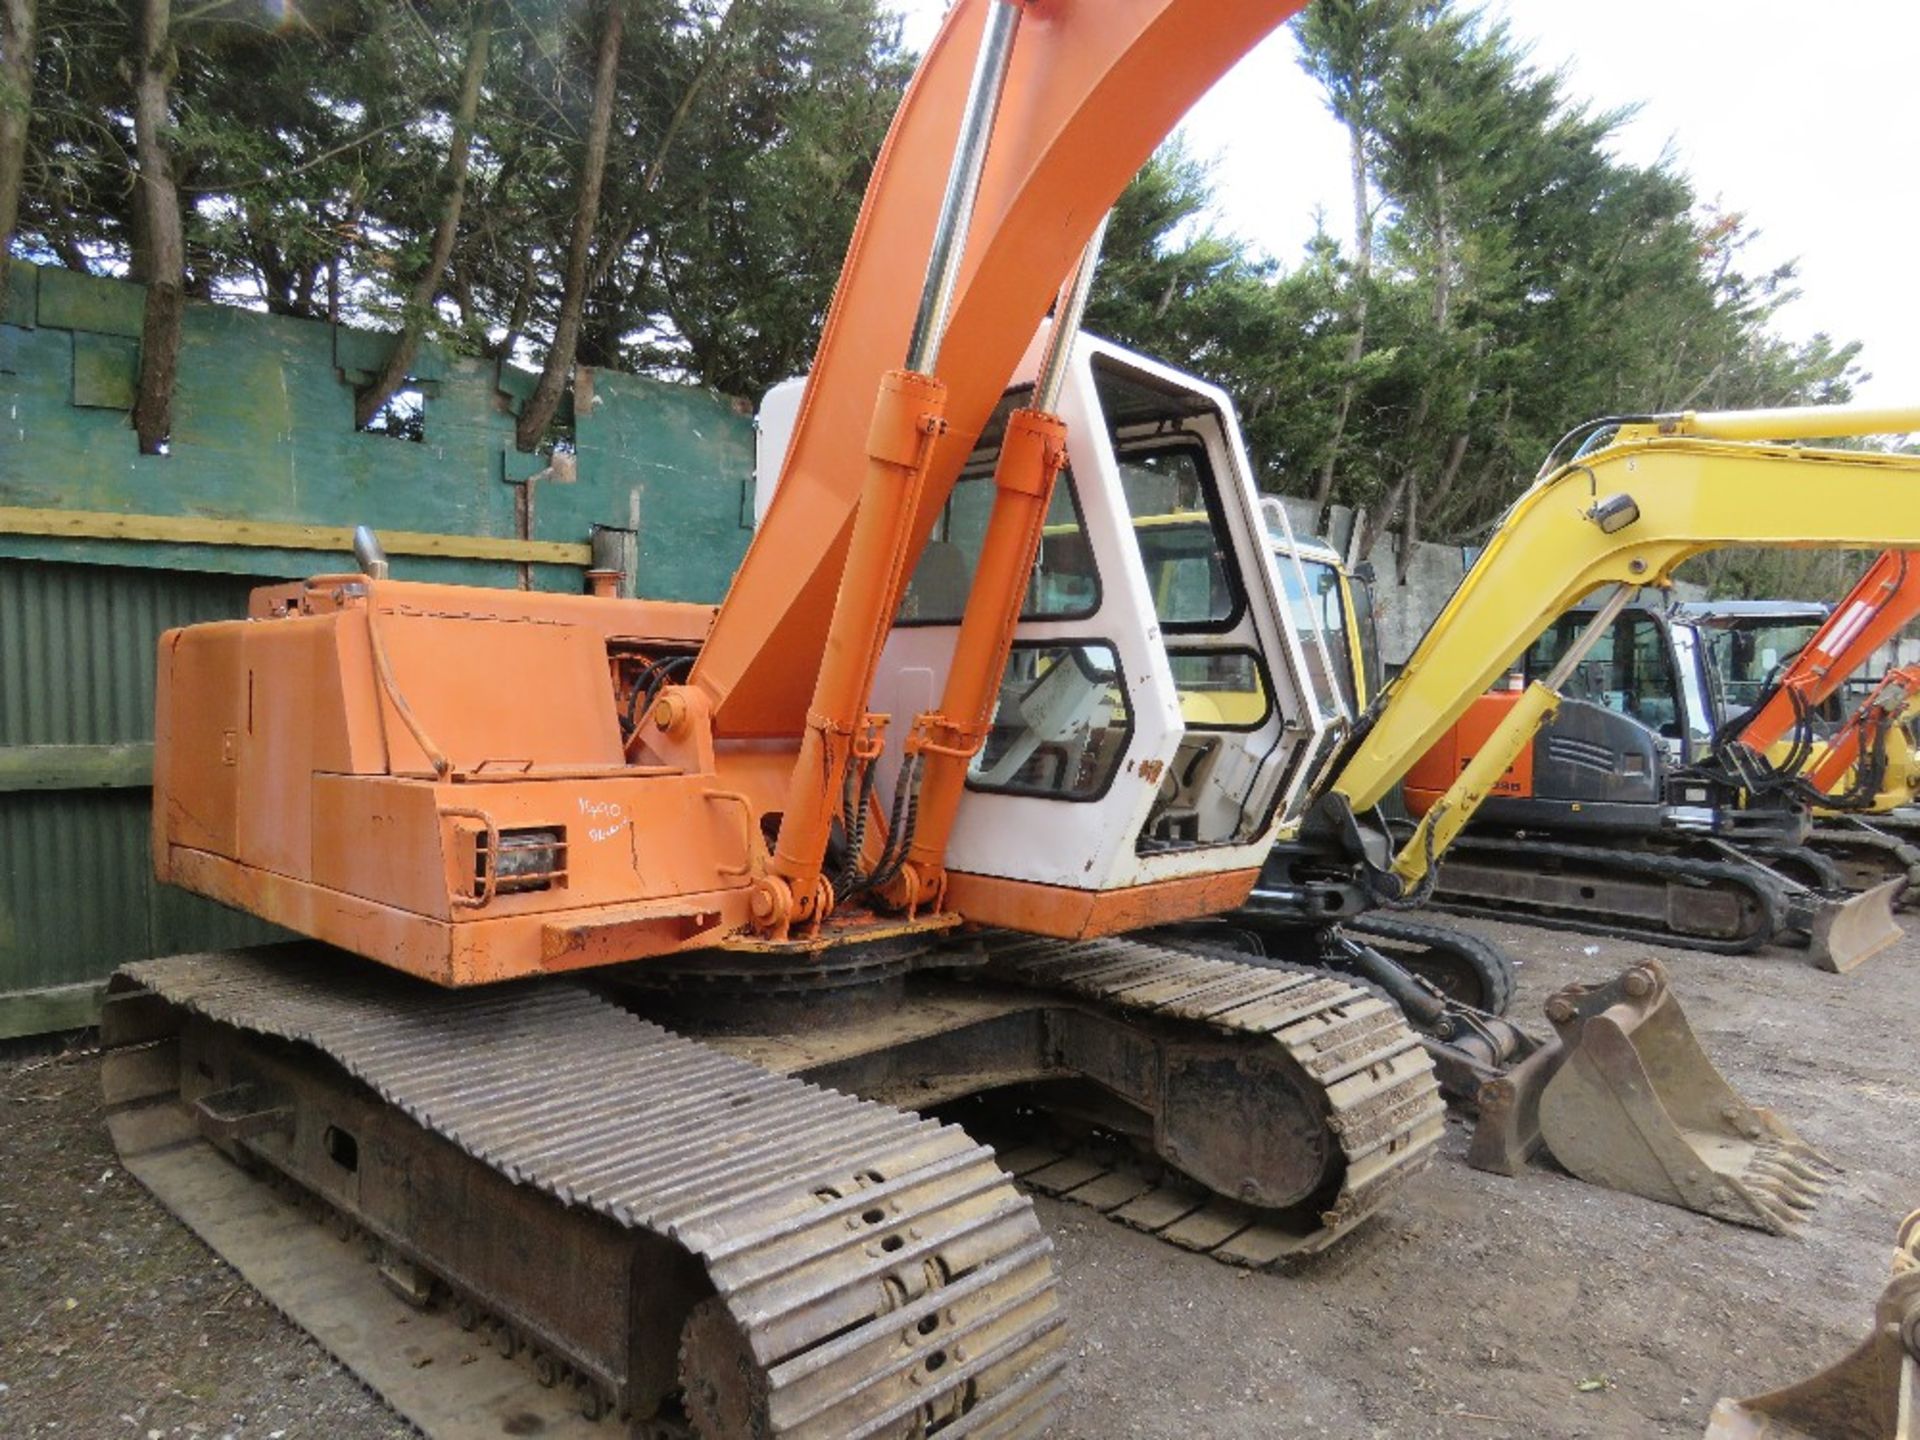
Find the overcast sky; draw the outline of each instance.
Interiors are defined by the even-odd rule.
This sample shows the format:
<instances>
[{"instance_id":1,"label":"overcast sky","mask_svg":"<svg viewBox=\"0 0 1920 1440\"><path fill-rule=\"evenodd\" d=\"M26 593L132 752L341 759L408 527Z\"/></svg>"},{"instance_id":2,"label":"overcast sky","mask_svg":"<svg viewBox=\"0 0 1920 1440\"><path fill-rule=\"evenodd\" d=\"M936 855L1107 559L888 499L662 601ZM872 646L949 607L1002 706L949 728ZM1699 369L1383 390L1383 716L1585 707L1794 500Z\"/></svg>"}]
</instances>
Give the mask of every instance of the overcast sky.
<instances>
[{"instance_id":1,"label":"overcast sky","mask_svg":"<svg viewBox=\"0 0 1920 1440\"><path fill-rule=\"evenodd\" d=\"M1803 297L1781 313L1776 325L1796 339L1820 331L1863 342L1862 364L1874 374L1858 398L1882 405L1920 404L1920 277L1913 272L1920 233L1920 189L1914 173L1920 123L1915 66L1920 59L1920 0L1828 0L1820 6L1776 0L1613 0L1601 5L1563 0L1492 0L1541 69L1565 68L1568 92L1603 108L1642 107L1616 141L1622 157L1644 164L1668 149L1704 199L1744 214L1761 235L1750 252L1752 270L1797 257ZM1290 264L1324 209L1329 229L1346 240L1350 227L1344 136L1295 62L1291 37L1283 31L1246 57L1190 114L1185 129L1195 154L1216 158L1219 224ZM947 0L891 0L904 16L906 41L918 50L936 29Z\"/></svg>"}]
</instances>

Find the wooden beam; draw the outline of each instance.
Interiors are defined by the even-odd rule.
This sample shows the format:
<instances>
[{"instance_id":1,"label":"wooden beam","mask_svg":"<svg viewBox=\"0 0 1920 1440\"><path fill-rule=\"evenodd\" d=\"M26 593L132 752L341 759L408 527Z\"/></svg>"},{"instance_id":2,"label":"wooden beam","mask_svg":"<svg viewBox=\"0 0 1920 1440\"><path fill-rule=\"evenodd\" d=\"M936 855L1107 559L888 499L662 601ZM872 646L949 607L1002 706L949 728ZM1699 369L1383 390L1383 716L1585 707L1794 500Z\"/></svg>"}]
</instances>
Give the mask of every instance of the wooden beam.
<instances>
[{"instance_id":1,"label":"wooden beam","mask_svg":"<svg viewBox=\"0 0 1920 1440\"><path fill-rule=\"evenodd\" d=\"M151 741L101 745L36 745L0 747L0 793L18 791L140 788L152 784L154 745Z\"/></svg>"},{"instance_id":2,"label":"wooden beam","mask_svg":"<svg viewBox=\"0 0 1920 1440\"><path fill-rule=\"evenodd\" d=\"M80 984L0 994L0 1040L9 1040L61 1031L88 1028L97 1023L105 981L94 981Z\"/></svg>"},{"instance_id":3,"label":"wooden beam","mask_svg":"<svg viewBox=\"0 0 1920 1440\"><path fill-rule=\"evenodd\" d=\"M352 527L179 516L14 507L0 507L0 533L68 538L188 544L351 553ZM377 532L388 554L516 563L547 563L586 567L592 562L589 544L388 530Z\"/></svg>"}]
</instances>

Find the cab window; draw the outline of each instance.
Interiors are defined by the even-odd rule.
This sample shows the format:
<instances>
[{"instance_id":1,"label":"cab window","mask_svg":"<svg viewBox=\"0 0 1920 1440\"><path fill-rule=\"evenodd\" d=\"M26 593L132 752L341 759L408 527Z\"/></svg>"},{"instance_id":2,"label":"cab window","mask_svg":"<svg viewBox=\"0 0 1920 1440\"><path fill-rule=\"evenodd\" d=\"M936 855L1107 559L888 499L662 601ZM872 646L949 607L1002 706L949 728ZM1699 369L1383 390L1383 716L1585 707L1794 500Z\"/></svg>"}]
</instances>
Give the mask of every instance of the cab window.
<instances>
[{"instance_id":1,"label":"cab window","mask_svg":"<svg viewBox=\"0 0 1920 1440\"><path fill-rule=\"evenodd\" d=\"M963 617L994 499L993 472L1008 411L1026 396L1023 390L1004 399L958 479L908 584L896 620L901 625L957 623ZM1022 609L1021 620L1061 620L1087 618L1099 608L1099 578L1086 533L1071 468L1058 476L1043 526L1041 543Z\"/></svg>"},{"instance_id":2,"label":"cab window","mask_svg":"<svg viewBox=\"0 0 1920 1440\"><path fill-rule=\"evenodd\" d=\"M1569 677L1561 693L1570 698L1595 703L1636 720L1663 736L1678 737L1682 734L1678 689L1660 618L1645 611L1627 611L1598 638ZM1527 653L1523 667L1527 681L1544 680L1592 618L1590 614L1575 613L1561 617L1537 639Z\"/></svg>"},{"instance_id":3,"label":"cab window","mask_svg":"<svg viewBox=\"0 0 1920 1440\"><path fill-rule=\"evenodd\" d=\"M1798 655L1822 622L1812 619L1797 622L1748 624L1708 630L1708 651L1728 714L1737 715L1762 702L1775 675Z\"/></svg>"},{"instance_id":4,"label":"cab window","mask_svg":"<svg viewBox=\"0 0 1920 1440\"><path fill-rule=\"evenodd\" d=\"M1096 800L1107 792L1132 736L1132 721L1115 649L1104 642L1054 643L1016 642L1009 655L988 737L970 764L966 783L971 789L1079 801Z\"/></svg>"}]
</instances>

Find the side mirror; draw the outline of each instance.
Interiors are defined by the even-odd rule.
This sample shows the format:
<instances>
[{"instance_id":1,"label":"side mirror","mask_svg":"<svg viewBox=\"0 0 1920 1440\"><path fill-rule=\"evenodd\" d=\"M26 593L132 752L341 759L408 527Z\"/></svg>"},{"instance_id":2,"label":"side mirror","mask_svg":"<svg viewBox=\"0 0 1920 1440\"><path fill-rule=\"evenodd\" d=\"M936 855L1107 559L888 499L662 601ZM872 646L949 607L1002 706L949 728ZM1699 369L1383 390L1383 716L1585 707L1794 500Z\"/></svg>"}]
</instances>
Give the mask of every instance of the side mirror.
<instances>
[{"instance_id":1,"label":"side mirror","mask_svg":"<svg viewBox=\"0 0 1920 1440\"><path fill-rule=\"evenodd\" d=\"M1350 570L1350 578L1370 586L1376 582L1376 571L1373 562L1367 560L1359 563Z\"/></svg>"}]
</instances>

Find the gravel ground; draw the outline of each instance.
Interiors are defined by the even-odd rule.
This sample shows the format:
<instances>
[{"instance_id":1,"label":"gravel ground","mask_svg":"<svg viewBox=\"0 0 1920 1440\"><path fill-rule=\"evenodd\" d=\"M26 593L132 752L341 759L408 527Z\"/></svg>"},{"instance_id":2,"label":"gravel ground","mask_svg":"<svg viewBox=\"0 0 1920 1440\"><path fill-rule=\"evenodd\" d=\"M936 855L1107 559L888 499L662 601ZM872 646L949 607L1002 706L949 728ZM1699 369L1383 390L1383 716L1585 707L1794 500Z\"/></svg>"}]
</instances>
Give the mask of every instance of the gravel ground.
<instances>
[{"instance_id":1,"label":"gravel ground","mask_svg":"<svg viewBox=\"0 0 1920 1440\"><path fill-rule=\"evenodd\" d=\"M1920 944L1913 936L1850 977L1820 974L1788 951L1741 958L1669 953L1676 987L1707 1050L1752 1102L1773 1106L1846 1170L1800 1237L1780 1239L1584 1185L1544 1167L1512 1182L1467 1169L1464 1126L1451 1124L1443 1157L1384 1214L1332 1253L1275 1273L1250 1274L1184 1254L1061 1202L1036 1201L1057 1245L1078 1359L1056 1433L1079 1440L1119 1437L1467 1437L1471 1438L1697 1436L1717 1395L1754 1392L1810 1373L1861 1339L1886 1274L1895 1223L1920 1201L1920 1010L1911 980ZM78 1052L15 1059L0 1069L0 1435L312 1437L364 1440L412 1433L326 1354L284 1322L116 1167L100 1120L95 1058ZM1523 958L1515 1016L1537 1028L1543 998L1569 979L1605 977L1651 952L1646 946L1474 923Z\"/></svg>"}]
</instances>

